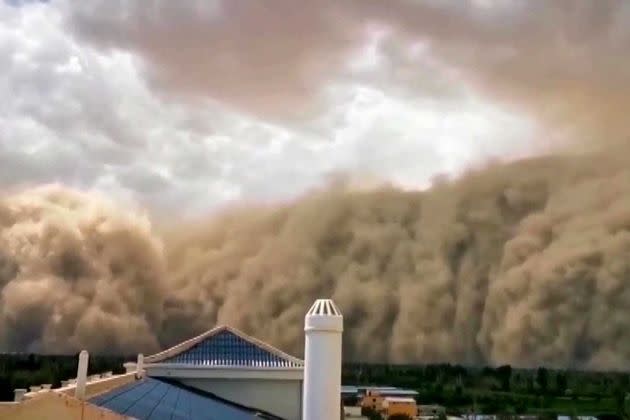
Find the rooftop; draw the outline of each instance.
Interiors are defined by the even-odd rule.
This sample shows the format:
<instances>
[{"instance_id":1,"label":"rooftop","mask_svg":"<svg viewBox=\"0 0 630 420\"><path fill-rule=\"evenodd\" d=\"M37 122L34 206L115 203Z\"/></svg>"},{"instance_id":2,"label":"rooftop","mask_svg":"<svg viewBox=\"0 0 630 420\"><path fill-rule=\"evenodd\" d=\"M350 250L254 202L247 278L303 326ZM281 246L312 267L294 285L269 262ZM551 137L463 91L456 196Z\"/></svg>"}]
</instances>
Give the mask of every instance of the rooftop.
<instances>
[{"instance_id":1,"label":"rooftop","mask_svg":"<svg viewBox=\"0 0 630 420\"><path fill-rule=\"evenodd\" d=\"M415 399L411 398L399 397L385 397L385 401L387 401L393 403L416 403Z\"/></svg>"},{"instance_id":2,"label":"rooftop","mask_svg":"<svg viewBox=\"0 0 630 420\"><path fill-rule=\"evenodd\" d=\"M213 367L239 366L246 367L279 368L300 368L304 367L304 362L242 332L228 326L222 326L213 329L164 351L144 359L146 363L180 364Z\"/></svg>"},{"instance_id":3,"label":"rooftop","mask_svg":"<svg viewBox=\"0 0 630 420\"><path fill-rule=\"evenodd\" d=\"M390 396L409 397L413 397L419 395L417 391L405 389L402 389L390 386L350 386L346 385L341 387L342 394L354 394L358 395L360 394L364 395L368 391L372 391L382 396Z\"/></svg>"},{"instance_id":4,"label":"rooftop","mask_svg":"<svg viewBox=\"0 0 630 420\"><path fill-rule=\"evenodd\" d=\"M388 390L379 390L380 395L385 396L383 397L390 396L410 396L408 397L420 395L417 391L412 390L398 389L392 389Z\"/></svg>"}]
</instances>

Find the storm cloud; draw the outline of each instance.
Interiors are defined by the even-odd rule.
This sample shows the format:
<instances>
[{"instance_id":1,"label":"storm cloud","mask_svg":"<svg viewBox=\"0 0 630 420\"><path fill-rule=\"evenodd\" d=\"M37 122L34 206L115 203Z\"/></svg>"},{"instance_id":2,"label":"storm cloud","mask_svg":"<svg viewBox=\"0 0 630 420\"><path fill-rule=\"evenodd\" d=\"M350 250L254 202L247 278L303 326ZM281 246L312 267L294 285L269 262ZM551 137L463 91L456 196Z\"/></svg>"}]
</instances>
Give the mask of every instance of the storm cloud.
<instances>
[{"instance_id":1,"label":"storm cloud","mask_svg":"<svg viewBox=\"0 0 630 420\"><path fill-rule=\"evenodd\" d=\"M385 31L390 37L377 52L385 58L394 57L401 46L415 47L446 67L433 69L434 73L451 73L488 96L537 117L554 128L554 135L566 140L579 136L593 138L628 136L625 120L628 108L630 64L627 52L630 48L630 6L625 0L533 1L518 0L510 1L353 0L344 2L318 0L298 5L288 0L273 0L260 3L243 0L203 2L179 2L155 1L148 7L117 1L92 0L72 8L68 20L78 34L99 45L129 48L148 60L154 79L171 91L215 98L254 113L293 116L320 102L321 87L343 76L349 69L341 64L377 33ZM405 59L399 55L391 64L394 84L399 83L414 95L452 96L454 90L427 71L427 62L405 67ZM107 13L113 7L118 13Z\"/></svg>"},{"instance_id":2,"label":"storm cloud","mask_svg":"<svg viewBox=\"0 0 630 420\"><path fill-rule=\"evenodd\" d=\"M630 147L625 116L630 109L629 8L625 1L387 1L314 1L302 8L283 0L264 2L152 2L149 7L93 0L77 4L63 3L55 16L73 32L68 42L84 42L94 49L93 66L102 63L104 50L132 75L134 93L144 98L137 124L130 124L106 96L86 121L107 139L126 139L124 151L110 158L134 160L106 166L128 191L151 192L153 221L127 205L110 205L87 188L12 188L0 203L0 348L45 351L153 351L225 322L291 352L302 353L304 312L316 297L331 296L346 316L345 359L403 362L453 362L619 369L630 363L627 309L630 305L630 169ZM187 194L212 195L219 190L249 201L206 218L186 219L179 199ZM29 123L7 125L24 129L44 126L72 134L80 113L61 117L32 100ZM4 136L1 156L32 156L32 143L13 148ZM485 147L515 161L480 166ZM24 178L36 184L51 176L35 163ZM313 189L325 173L342 172L341 181ZM456 179L440 178L428 189L403 188L399 185L427 186L432 175L446 171ZM545 157L513 159L541 148L550 151ZM151 114L166 122L161 129L150 130ZM82 105L97 99L72 92ZM12 65L31 68L13 54ZM15 164L5 178L25 167ZM105 180L102 170L95 170L96 179ZM23 108L12 108L12 115L22 115ZM301 196L287 199L286 189ZM527 148L513 144L527 139ZM419 141L429 134L434 143ZM524 128L533 120L538 129ZM69 151L66 162L77 161ZM10 132L21 139L25 131Z\"/></svg>"},{"instance_id":3,"label":"storm cloud","mask_svg":"<svg viewBox=\"0 0 630 420\"><path fill-rule=\"evenodd\" d=\"M2 208L2 310L0 326L3 348L66 351L84 346L96 351L148 351L176 342L219 323L233 325L299 355L303 348L302 317L315 297L332 296L346 316L345 357L349 360L412 362L450 361L531 366L539 364L588 368L622 368L630 359L626 311L630 301L628 253L630 249L630 174L627 160L605 154L581 157L549 157L490 167L422 192L403 192L387 186L358 191L339 185L313 193L288 205L236 209L211 221L150 229L147 219L116 211L88 196L57 187L19 193L5 198Z\"/></svg>"}]
</instances>

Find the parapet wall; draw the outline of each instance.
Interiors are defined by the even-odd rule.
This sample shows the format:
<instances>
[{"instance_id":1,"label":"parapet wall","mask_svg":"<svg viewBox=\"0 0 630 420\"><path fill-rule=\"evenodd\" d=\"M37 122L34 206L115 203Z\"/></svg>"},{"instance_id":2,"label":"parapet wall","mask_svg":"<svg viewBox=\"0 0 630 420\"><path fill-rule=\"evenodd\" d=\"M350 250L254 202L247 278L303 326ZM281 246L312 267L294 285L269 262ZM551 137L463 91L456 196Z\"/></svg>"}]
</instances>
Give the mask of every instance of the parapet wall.
<instances>
[{"instance_id":1,"label":"parapet wall","mask_svg":"<svg viewBox=\"0 0 630 420\"><path fill-rule=\"evenodd\" d=\"M93 405L62 393L51 391L45 391L40 395L26 400L19 403L8 403L0 404L0 420L72 420L125 420L126 417L113 412Z\"/></svg>"}]
</instances>

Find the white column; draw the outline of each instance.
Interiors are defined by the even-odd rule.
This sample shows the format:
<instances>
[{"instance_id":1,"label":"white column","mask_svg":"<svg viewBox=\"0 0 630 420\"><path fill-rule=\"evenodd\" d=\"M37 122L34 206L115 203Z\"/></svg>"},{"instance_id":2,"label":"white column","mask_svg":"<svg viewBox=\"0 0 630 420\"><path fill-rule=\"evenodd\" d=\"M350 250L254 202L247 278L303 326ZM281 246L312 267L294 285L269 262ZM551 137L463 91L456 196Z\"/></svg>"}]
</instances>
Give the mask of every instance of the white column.
<instances>
[{"instance_id":1,"label":"white column","mask_svg":"<svg viewBox=\"0 0 630 420\"><path fill-rule=\"evenodd\" d=\"M313 305L305 317L305 364L303 394L303 420L336 420L341 418L341 367L343 318L340 312L332 301L328 299L319 299Z\"/></svg>"},{"instance_id":2,"label":"white column","mask_svg":"<svg viewBox=\"0 0 630 420\"><path fill-rule=\"evenodd\" d=\"M87 375L89 356L88 351L84 350L80 352L77 374L75 394L76 398L81 399L81 400L85 398L85 392L87 379Z\"/></svg>"},{"instance_id":3,"label":"white column","mask_svg":"<svg viewBox=\"0 0 630 420\"><path fill-rule=\"evenodd\" d=\"M140 378L143 377L144 361L144 357L142 353L140 353L139 355L138 353L136 368L136 378Z\"/></svg>"},{"instance_id":4,"label":"white column","mask_svg":"<svg viewBox=\"0 0 630 420\"><path fill-rule=\"evenodd\" d=\"M20 402L24 399L24 395L28 392L27 391L26 389L15 389L14 392L14 401L16 402Z\"/></svg>"}]
</instances>

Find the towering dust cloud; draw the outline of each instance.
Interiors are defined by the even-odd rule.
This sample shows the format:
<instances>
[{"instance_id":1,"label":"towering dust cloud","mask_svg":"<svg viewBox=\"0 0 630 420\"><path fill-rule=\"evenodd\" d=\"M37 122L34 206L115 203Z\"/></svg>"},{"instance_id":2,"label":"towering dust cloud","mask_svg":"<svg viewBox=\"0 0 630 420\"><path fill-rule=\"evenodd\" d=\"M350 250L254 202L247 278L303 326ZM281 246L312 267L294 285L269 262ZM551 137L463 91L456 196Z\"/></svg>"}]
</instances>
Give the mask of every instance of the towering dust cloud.
<instances>
[{"instance_id":1,"label":"towering dust cloud","mask_svg":"<svg viewBox=\"0 0 630 420\"><path fill-rule=\"evenodd\" d=\"M337 186L311 193L289 205L241 209L201 223L153 228L145 218L117 210L91 196L57 187L7 194L0 202L0 350L74 351L84 347L97 352L153 351L225 322L298 355L302 351L304 314L315 297L332 297L345 315L345 360L408 362L452 362L623 369L630 365L630 133L627 122L630 93L630 3L623 0L535 2L515 1L493 13L459 1L377 0L338 2L323 0L306 9L290 7L295 19L264 18L273 10L285 10L287 0L273 0L274 7L248 10L249 1L231 2L224 12L229 19L191 20L190 34L212 34L230 53L220 69L210 58L217 50L205 41L210 36L190 36L201 45L189 47L189 38L177 39L169 12L164 19L127 14L119 21L87 8L72 19L76 31L94 42L135 51L151 63L163 83L231 102L247 110L290 108L326 83L332 70L319 65L329 56L336 63L354 44L357 25L369 20L389 25L398 37L425 42L432 55L455 69L479 92L533 116L548 130L550 138L579 138L569 149L552 156L487 167L421 192L405 192L389 186L365 191ZM270 56L256 29L249 35L239 29L255 22L277 46ZM295 23L312 35L307 45L293 44ZM267 58L283 70L271 79L259 76L259 68L275 73ZM180 70L201 67L198 79ZM273 89L260 93L269 82Z\"/></svg>"},{"instance_id":2,"label":"towering dust cloud","mask_svg":"<svg viewBox=\"0 0 630 420\"><path fill-rule=\"evenodd\" d=\"M630 332L627 319L630 297L630 169L628 148L611 153L573 157L556 156L493 166L423 192L404 192L388 187L367 191L354 191L338 187L314 193L283 207L240 210L199 225L175 226L157 235L143 218L117 212L90 197L60 188L36 189L5 197L0 208L1 279L0 342L3 348L66 352L83 347L106 352L150 351L225 322L299 354L303 342L302 319L310 301L319 296L331 296L343 310L346 321L345 359L406 362L452 362L567 366L593 368L622 368L630 363Z\"/></svg>"},{"instance_id":3,"label":"towering dust cloud","mask_svg":"<svg viewBox=\"0 0 630 420\"><path fill-rule=\"evenodd\" d=\"M159 347L155 332L159 330L162 319L162 303L165 296L163 252L161 242L151 234L149 222L145 219L124 214L111 208L105 203L94 197L57 187L48 187L31 190L5 197L0 202L0 350L67 352L85 347L97 350L117 352L140 348L155 349Z\"/></svg>"}]
</instances>

